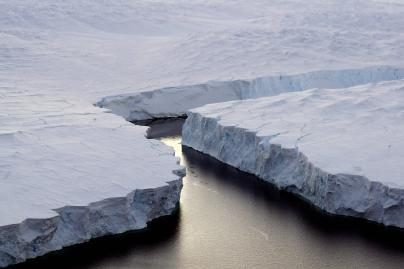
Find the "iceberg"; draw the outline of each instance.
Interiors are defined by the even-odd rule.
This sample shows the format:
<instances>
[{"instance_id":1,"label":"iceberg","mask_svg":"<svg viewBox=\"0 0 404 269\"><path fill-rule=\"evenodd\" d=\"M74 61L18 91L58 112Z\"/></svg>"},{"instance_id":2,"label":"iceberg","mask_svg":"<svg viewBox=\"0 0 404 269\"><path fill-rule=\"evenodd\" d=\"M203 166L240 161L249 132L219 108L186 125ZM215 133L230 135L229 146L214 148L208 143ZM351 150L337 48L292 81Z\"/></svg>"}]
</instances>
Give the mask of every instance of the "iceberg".
<instances>
[{"instance_id":1,"label":"iceberg","mask_svg":"<svg viewBox=\"0 0 404 269\"><path fill-rule=\"evenodd\" d=\"M404 161L404 127L402 123L404 119L404 80L341 89L316 89L294 93L287 93L272 97L265 97L252 100L227 102L207 105L190 111L183 128L182 143L243 171L253 174L283 190L296 194L313 205L331 214L362 218L389 226L404 228L404 169L402 165Z\"/></svg>"},{"instance_id":2,"label":"iceberg","mask_svg":"<svg viewBox=\"0 0 404 269\"><path fill-rule=\"evenodd\" d=\"M179 200L184 172L172 150L158 141L145 139L146 128L133 125L121 118L95 107L88 106L86 102L75 101L43 95L4 92L0 101L1 112L0 147L0 268L17 263L75 244L81 243L97 237L146 228L148 223L157 218L171 214L176 208Z\"/></svg>"}]
</instances>

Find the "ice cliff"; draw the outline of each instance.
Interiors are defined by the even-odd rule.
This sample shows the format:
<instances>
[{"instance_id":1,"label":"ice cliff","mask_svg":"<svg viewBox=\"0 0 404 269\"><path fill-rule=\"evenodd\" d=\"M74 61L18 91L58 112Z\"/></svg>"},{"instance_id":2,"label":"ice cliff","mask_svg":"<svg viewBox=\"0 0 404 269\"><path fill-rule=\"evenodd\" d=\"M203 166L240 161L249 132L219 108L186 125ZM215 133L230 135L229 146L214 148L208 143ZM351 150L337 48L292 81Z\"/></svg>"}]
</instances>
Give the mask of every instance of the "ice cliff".
<instances>
[{"instance_id":1,"label":"ice cliff","mask_svg":"<svg viewBox=\"0 0 404 269\"><path fill-rule=\"evenodd\" d=\"M159 142L145 139L145 127L135 126L116 116L77 100L66 99L38 94L34 95L12 90L4 91L0 90L0 120L1 124L0 137L0 267L21 262L71 245L84 242L97 237L145 228L151 220L170 214L175 210L179 200L184 172L180 166L171 149Z\"/></svg>"},{"instance_id":2,"label":"ice cliff","mask_svg":"<svg viewBox=\"0 0 404 269\"><path fill-rule=\"evenodd\" d=\"M183 115L188 109L209 103L260 97L290 91L299 91L311 88L342 88L362 84L403 78L402 64L404 60L403 45L404 5L370 0L334 1L314 0L310 1L224 0L164 1L132 0L98 1L33 0L19 1L0 0L0 266L17 263L69 245L86 241L94 237L143 227L151 219L171 212L179 198L181 176L171 151L157 142L144 139L144 128L133 126L118 117L92 106L97 103L130 120Z\"/></svg>"},{"instance_id":3,"label":"ice cliff","mask_svg":"<svg viewBox=\"0 0 404 269\"><path fill-rule=\"evenodd\" d=\"M272 97L266 97L253 100L227 102L208 105L190 111L183 129L183 144L214 157L243 171L251 173L275 185L279 188L298 195L320 209L332 214L363 218L389 226L404 228L404 169L402 165L404 161L404 127L402 123L404 119L404 80L335 90L322 90L318 89L294 93L287 93Z\"/></svg>"},{"instance_id":4,"label":"ice cliff","mask_svg":"<svg viewBox=\"0 0 404 269\"><path fill-rule=\"evenodd\" d=\"M383 81L395 80L404 78L404 68L398 68L387 66L380 66L360 69L332 70L327 70L291 75L281 75L264 77L248 80L212 81L205 83L187 86L171 87L136 93L106 97L97 103L98 106L110 109L114 113L122 116L130 121L170 117L176 117L185 115L187 110L207 104L235 100L241 100L276 95L285 92L293 92L316 88L344 88L358 85Z\"/></svg>"}]
</instances>

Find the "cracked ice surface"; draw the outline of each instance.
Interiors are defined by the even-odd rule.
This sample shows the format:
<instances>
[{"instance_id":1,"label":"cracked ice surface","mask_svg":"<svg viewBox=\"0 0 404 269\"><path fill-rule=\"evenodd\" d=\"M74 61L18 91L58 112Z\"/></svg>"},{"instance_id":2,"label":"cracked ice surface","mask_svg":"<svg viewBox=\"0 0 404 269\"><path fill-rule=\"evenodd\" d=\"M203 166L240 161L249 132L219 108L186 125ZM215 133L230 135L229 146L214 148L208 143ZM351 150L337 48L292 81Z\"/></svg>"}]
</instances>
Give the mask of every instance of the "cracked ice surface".
<instances>
[{"instance_id":1,"label":"cracked ice surface","mask_svg":"<svg viewBox=\"0 0 404 269\"><path fill-rule=\"evenodd\" d=\"M330 213L364 218L391 226L404 227L404 169L402 165L404 161L404 127L402 123L404 119L404 80L336 90L310 90L297 93L287 93L272 97L266 97L253 100L228 102L207 105L190 111L183 129L183 144L210 155L226 163L258 176L285 190L295 193L320 208Z\"/></svg>"},{"instance_id":2,"label":"cracked ice surface","mask_svg":"<svg viewBox=\"0 0 404 269\"><path fill-rule=\"evenodd\" d=\"M291 75L281 75L264 77L248 80L214 81L200 84L164 88L133 94L128 94L106 97L97 103L98 106L108 108L114 113L120 115L130 121L159 118L185 116L187 110L211 103L259 98L259 97L276 95L285 92L293 92L316 88L344 88L364 84L403 79L404 77L404 68L399 68L388 66L377 66L359 69L333 70L327 70Z\"/></svg>"},{"instance_id":3,"label":"cracked ice surface","mask_svg":"<svg viewBox=\"0 0 404 269\"><path fill-rule=\"evenodd\" d=\"M166 148L144 138L144 128L130 126L124 120L91 106L104 97L129 93L125 98L105 98L114 102L113 112L123 115L143 116L160 116L181 114L188 108L211 102L260 96L264 93L279 93L286 90L303 90L309 87L345 87L363 83L402 78L404 39L404 5L364 0L303 1L231 0L158 1L34 0L18 1L0 0L0 213L0 266L22 261L68 245L85 241L92 237L144 226L145 221L171 211L179 196L179 177L171 173L178 168ZM132 218L128 210L141 218ZM344 70L352 70L347 77Z\"/></svg>"},{"instance_id":4,"label":"cracked ice surface","mask_svg":"<svg viewBox=\"0 0 404 269\"><path fill-rule=\"evenodd\" d=\"M26 260L66 246L87 241L91 238L145 228L148 222L158 217L171 214L179 200L183 172L171 149L157 141L147 140L145 136L145 128L134 126L123 119L79 100L68 100L1 87L0 92L1 123L0 136L0 267Z\"/></svg>"}]
</instances>

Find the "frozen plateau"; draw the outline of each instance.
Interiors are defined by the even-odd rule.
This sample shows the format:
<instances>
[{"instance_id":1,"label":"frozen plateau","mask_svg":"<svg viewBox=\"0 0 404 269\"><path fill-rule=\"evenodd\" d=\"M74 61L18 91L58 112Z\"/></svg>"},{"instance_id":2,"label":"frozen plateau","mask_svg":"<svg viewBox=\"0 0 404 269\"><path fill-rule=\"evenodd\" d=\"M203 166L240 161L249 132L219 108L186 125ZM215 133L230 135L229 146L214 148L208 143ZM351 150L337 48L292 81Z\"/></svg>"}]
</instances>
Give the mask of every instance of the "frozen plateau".
<instances>
[{"instance_id":1,"label":"frozen plateau","mask_svg":"<svg viewBox=\"0 0 404 269\"><path fill-rule=\"evenodd\" d=\"M404 140L404 80L371 85L359 86L351 88L326 90L316 89L244 101L235 101L208 105L190 111L183 129L183 144L214 157L245 172L251 173L275 185L281 189L298 195L317 207L329 213L363 218L390 226L404 228Z\"/></svg>"},{"instance_id":2,"label":"frozen plateau","mask_svg":"<svg viewBox=\"0 0 404 269\"><path fill-rule=\"evenodd\" d=\"M309 1L285 0L219 0L138 0L95 1L31 0L18 1L0 0L0 268L100 236L145 228L148 222L160 216L171 214L178 204L184 172L171 150L159 142L145 139L146 128L126 122L156 118L183 116L188 110L207 104L235 100L239 101L193 110L186 125L185 142L203 151L227 141L225 137L203 144L206 133L198 129L198 124L206 120L211 124L212 136L223 129L231 137L238 130L254 129L269 135L278 133L269 126L291 132L271 138L240 131L237 135L256 141L261 138L269 142L263 146L276 148L291 155L273 162L296 169L296 153L303 166L311 167L313 184L298 181L299 170L287 172L279 167L273 173L280 173L270 180L286 179L274 183L295 192L331 213L359 216L402 228L400 167L404 147L397 137L403 137L400 86L404 77L404 5L402 1L377 0L313 0ZM269 152L262 153L256 160L250 156L243 163L233 163L231 157L223 161L254 173L253 162L265 159ZM248 157L256 147L247 148L249 140L232 150L242 150L241 155ZM220 120L208 116L222 109L235 114ZM327 195L326 186L321 184L320 174L328 176L332 194ZM321 134L342 144L328 146ZM341 192L350 183L350 190L358 190L356 196ZM298 98L307 98L306 104L317 104L302 108ZM263 116L261 126L255 126L260 113L276 116ZM307 118L292 109L302 109L312 116ZM275 100L268 96L282 100L272 108L269 104ZM308 124L304 128L293 119ZM252 97L255 101L238 102ZM313 135L304 136L312 128ZM191 125L195 133L190 137ZM230 126L240 124L238 129ZM282 163L289 158L291 163Z\"/></svg>"},{"instance_id":3,"label":"frozen plateau","mask_svg":"<svg viewBox=\"0 0 404 269\"><path fill-rule=\"evenodd\" d=\"M0 266L16 263L71 245L88 241L92 238L146 228L148 222L156 218L171 214L176 208L179 200L184 172L173 155L173 151L156 141L144 139L145 128L136 128L125 120L78 101L71 103L65 100L38 94L25 94L21 91L9 90L0 100L1 113L0 152L0 176L1 180L0 199Z\"/></svg>"}]
</instances>

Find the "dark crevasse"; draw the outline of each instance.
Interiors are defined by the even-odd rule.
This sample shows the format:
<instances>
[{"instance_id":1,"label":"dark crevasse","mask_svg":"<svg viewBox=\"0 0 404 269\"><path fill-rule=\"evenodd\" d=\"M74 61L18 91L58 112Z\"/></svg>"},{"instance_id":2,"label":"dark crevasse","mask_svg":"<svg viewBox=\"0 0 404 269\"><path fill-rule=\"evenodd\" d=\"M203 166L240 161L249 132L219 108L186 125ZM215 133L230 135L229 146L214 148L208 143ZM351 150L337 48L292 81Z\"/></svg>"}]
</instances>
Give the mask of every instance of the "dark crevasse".
<instances>
[{"instance_id":1,"label":"dark crevasse","mask_svg":"<svg viewBox=\"0 0 404 269\"><path fill-rule=\"evenodd\" d=\"M89 243L64 250L16 267L21 269L50 268L88 269L171 268L339 268L404 268L404 236L403 232L356 220L329 216L317 211L300 200L275 188L251 175L239 171L191 149L181 146L181 128L183 121L170 119L148 122L152 127L148 132L149 137L156 138L173 147L187 169L179 210L176 215L153 222L147 231L126 234L95 240Z\"/></svg>"}]
</instances>

